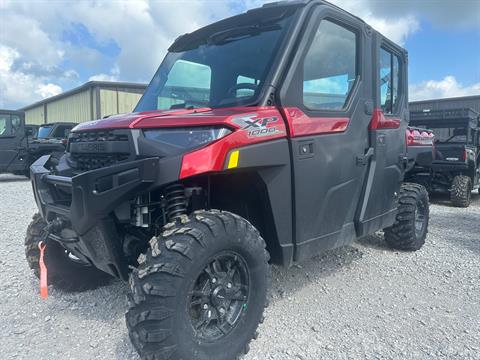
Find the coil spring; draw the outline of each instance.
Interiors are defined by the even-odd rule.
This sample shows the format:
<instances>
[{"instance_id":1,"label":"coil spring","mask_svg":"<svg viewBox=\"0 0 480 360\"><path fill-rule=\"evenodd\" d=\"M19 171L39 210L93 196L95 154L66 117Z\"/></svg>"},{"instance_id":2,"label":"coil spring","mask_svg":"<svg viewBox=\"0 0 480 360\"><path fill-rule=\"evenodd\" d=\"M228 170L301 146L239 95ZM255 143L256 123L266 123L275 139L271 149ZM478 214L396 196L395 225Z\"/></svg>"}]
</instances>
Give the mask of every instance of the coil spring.
<instances>
[{"instance_id":1,"label":"coil spring","mask_svg":"<svg viewBox=\"0 0 480 360\"><path fill-rule=\"evenodd\" d=\"M166 187L165 192L165 197L167 201L166 211L168 220L171 221L176 218L184 214L186 214L187 210L187 202L183 185L179 184L173 184Z\"/></svg>"}]
</instances>

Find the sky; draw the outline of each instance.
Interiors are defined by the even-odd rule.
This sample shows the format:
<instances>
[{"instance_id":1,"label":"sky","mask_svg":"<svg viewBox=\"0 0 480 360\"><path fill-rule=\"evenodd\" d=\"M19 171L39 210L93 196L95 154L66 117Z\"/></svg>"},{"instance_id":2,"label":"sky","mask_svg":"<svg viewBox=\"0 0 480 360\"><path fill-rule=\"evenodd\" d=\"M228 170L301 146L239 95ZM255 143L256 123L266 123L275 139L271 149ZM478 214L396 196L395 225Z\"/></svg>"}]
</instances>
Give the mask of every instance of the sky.
<instances>
[{"instance_id":1,"label":"sky","mask_svg":"<svg viewBox=\"0 0 480 360\"><path fill-rule=\"evenodd\" d=\"M85 0L80 1L0 0L0 108L16 109L76 87L90 80L123 81L145 83L149 81L165 55L167 48L176 37L217 20L240 13L270 1L254 0L157 0L107 1ZM411 100L419 100L470 95L480 95L480 0L332 0L330 1L360 17L392 40L404 46L409 52L409 95Z\"/></svg>"}]
</instances>

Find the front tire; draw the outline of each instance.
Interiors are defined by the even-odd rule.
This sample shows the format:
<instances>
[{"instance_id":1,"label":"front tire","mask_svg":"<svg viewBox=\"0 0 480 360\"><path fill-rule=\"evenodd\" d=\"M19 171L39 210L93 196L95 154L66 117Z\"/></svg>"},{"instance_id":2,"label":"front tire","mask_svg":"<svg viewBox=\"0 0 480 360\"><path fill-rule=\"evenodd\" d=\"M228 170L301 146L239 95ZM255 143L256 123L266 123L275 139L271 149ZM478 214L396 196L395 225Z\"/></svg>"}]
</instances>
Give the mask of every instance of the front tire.
<instances>
[{"instance_id":1,"label":"front tire","mask_svg":"<svg viewBox=\"0 0 480 360\"><path fill-rule=\"evenodd\" d=\"M459 175L454 177L451 188L450 194L450 198L453 205L457 207L463 207L465 208L469 206L471 202L471 197L472 187L473 187L471 178L463 175Z\"/></svg>"},{"instance_id":2,"label":"front tire","mask_svg":"<svg viewBox=\"0 0 480 360\"><path fill-rule=\"evenodd\" d=\"M78 292L93 289L108 284L112 277L89 264L82 263L76 260L70 255L66 251L60 244L55 241L48 241L44 257L45 264L48 270L48 284L68 292ZM44 230L47 225L41 216L37 213L28 227L25 242L25 251L28 264L38 278L40 277L39 263L40 253L38 245L43 239L42 235Z\"/></svg>"},{"instance_id":3,"label":"front tire","mask_svg":"<svg viewBox=\"0 0 480 360\"><path fill-rule=\"evenodd\" d=\"M425 240L428 232L429 216L429 199L427 190L422 185L411 183L404 183L400 188L398 212L395 223L391 227L384 229L385 239L388 245L395 249L406 251L414 251L418 250L425 244Z\"/></svg>"},{"instance_id":4,"label":"front tire","mask_svg":"<svg viewBox=\"0 0 480 360\"><path fill-rule=\"evenodd\" d=\"M262 320L267 297L269 267L268 263L269 257L263 240L256 229L246 220L230 212L212 210L195 212L165 226L162 234L150 240L150 248L145 255L139 257L139 267L132 272L130 278L129 310L125 316L131 341L142 359L197 360L231 360L248 351L248 344L255 335L258 325Z\"/></svg>"}]
</instances>

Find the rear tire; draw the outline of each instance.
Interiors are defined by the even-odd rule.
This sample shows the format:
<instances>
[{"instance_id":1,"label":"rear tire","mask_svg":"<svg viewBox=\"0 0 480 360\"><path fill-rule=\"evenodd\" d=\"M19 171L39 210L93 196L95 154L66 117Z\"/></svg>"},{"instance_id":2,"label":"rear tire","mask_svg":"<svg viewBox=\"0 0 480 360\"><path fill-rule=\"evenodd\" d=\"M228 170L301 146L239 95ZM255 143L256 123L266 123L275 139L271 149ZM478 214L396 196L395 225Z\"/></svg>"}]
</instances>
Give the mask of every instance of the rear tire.
<instances>
[{"instance_id":1,"label":"rear tire","mask_svg":"<svg viewBox=\"0 0 480 360\"><path fill-rule=\"evenodd\" d=\"M48 270L48 284L65 291L76 292L92 289L108 284L112 277L89 264L82 263L71 258L63 247L55 241L49 240L45 249L44 258L45 264ZM39 265L40 252L38 246L39 242L43 240L42 235L45 228L46 224L42 217L37 213L28 227L25 242L25 251L28 264L38 278L40 274Z\"/></svg>"},{"instance_id":2,"label":"rear tire","mask_svg":"<svg viewBox=\"0 0 480 360\"><path fill-rule=\"evenodd\" d=\"M454 177L451 188L450 195L451 202L454 206L459 207L463 207L465 208L469 206L471 201L472 182L469 176L459 175Z\"/></svg>"},{"instance_id":3,"label":"rear tire","mask_svg":"<svg viewBox=\"0 0 480 360\"><path fill-rule=\"evenodd\" d=\"M427 190L422 185L411 183L403 183L400 190L398 212L395 223L391 227L384 229L385 239L388 245L395 249L407 251L414 251L418 250L425 244L425 240L428 232L429 214L429 199Z\"/></svg>"},{"instance_id":4,"label":"rear tire","mask_svg":"<svg viewBox=\"0 0 480 360\"><path fill-rule=\"evenodd\" d=\"M196 212L190 216L183 216L174 223L167 224L160 236L152 238L147 254L139 256L139 267L132 272L130 278L129 310L125 316L131 341L142 359L197 360L231 360L248 351L248 344L256 335L256 330L262 319L266 304L269 273L268 256L264 241L258 232L247 220L228 212L211 210Z\"/></svg>"}]
</instances>

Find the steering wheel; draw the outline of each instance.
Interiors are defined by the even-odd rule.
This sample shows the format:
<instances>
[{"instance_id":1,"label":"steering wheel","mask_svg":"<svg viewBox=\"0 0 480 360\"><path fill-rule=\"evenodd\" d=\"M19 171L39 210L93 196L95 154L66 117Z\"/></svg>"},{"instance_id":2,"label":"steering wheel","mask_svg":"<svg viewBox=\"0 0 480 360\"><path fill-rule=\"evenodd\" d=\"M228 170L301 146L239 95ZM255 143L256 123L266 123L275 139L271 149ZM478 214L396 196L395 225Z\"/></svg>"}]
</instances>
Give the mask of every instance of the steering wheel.
<instances>
[{"instance_id":1,"label":"steering wheel","mask_svg":"<svg viewBox=\"0 0 480 360\"><path fill-rule=\"evenodd\" d=\"M240 89L247 89L255 91L258 87L258 85L250 83L239 83L235 85L228 89L227 93L234 96L236 95L235 92Z\"/></svg>"}]
</instances>

